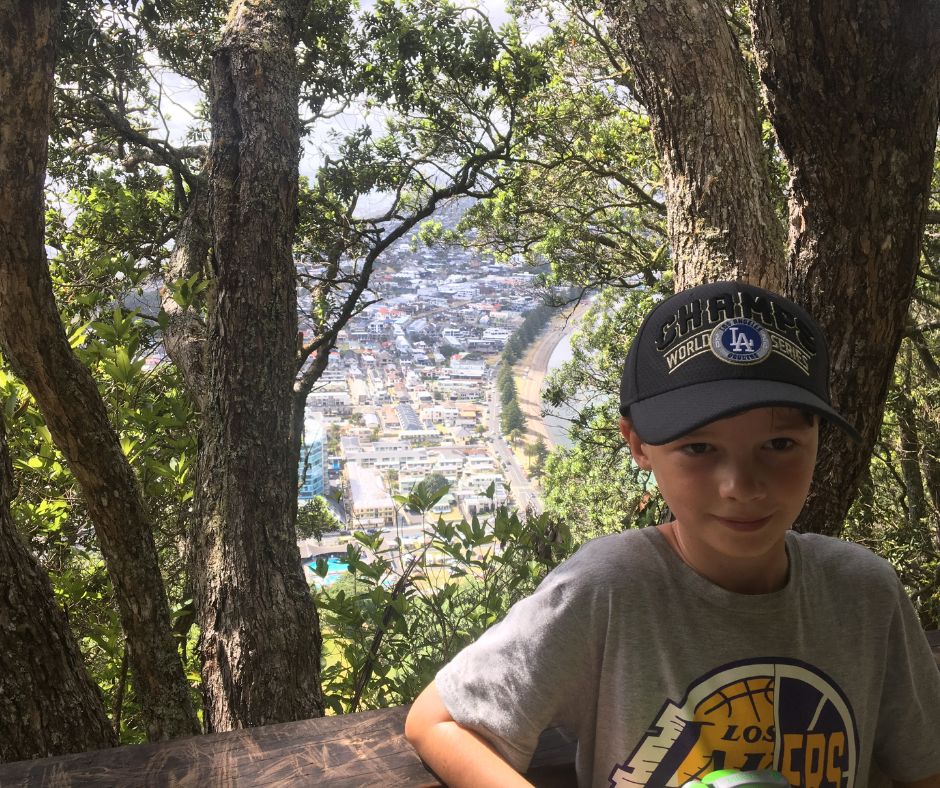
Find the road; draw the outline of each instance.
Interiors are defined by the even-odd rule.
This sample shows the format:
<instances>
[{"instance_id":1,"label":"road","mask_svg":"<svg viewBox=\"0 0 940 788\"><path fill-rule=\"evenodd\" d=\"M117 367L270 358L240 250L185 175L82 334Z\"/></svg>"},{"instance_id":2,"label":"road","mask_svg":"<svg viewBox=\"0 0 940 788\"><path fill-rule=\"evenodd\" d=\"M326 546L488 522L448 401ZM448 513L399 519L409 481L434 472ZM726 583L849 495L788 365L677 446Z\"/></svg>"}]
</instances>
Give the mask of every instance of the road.
<instances>
[{"instance_id":1,"label":"road","mask_svg":"<svg viewBox=\"0 0 940 788\"><path fill-rule=\"evenodd\" d=\"M499 398L494 379L487 391L488 405L487 409L488 415L487 423L489 444L511 486L511 493L520 509L524 510L530 505L536 513L542 513L544 509L539 493L532 485L519 465L513 453L501 434L499 423Z\"/></svg>"}]
</instances>

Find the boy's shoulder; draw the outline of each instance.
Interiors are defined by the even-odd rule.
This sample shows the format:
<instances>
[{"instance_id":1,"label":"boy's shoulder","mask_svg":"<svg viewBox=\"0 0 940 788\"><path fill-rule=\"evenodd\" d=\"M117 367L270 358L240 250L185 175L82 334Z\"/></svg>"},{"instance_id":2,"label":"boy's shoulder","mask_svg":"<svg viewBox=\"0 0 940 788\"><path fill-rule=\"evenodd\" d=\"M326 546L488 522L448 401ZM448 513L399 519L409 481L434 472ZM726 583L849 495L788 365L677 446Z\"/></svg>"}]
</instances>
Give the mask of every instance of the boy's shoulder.
<instances>
[{"instance_id":1,"label":"boy's shoulder","mask_svg":"<svg viewBox=\"0 0 940 788\"><path fill-rule=\"evenodd\" d=\"M588 557L593 559L603 556L622 556L630 555L635 551L653 550L652 541L654 537L655 527L630 528L623 531L593 538L583 543L572 557L582 556L581 561Z\"/></svg>"},{"instance_id":2,"label":"boy's shoulder","mask_svg":"<svg viewBox=\"0 0 940 788\"><path fill-rule=\"evenodd\" d=\"M655 543L658 536L655 528L640 528L597 537L582 544L575 553L555 570L583 578L590 578L590 582L616 586L627 584L633 585L639 579L646 575L660 575L665 570L659 557L660 553Z\"/></svg>"},{"instance_id":3,"label":"boy's shoulder","mask_svg":"<svg viewBox=\"0 0 940 788\"><path fill-rule=\"evenodd\" d=\"M789 544L797 546L806 571L831 579L850 583L858 582L869 588L875 585L892 589L897 586L898 580L894 569L888 561L874 553L865 546L839 538L812 533L798 533L792 530L788 535Z\"/></svg>"}]
</instances>

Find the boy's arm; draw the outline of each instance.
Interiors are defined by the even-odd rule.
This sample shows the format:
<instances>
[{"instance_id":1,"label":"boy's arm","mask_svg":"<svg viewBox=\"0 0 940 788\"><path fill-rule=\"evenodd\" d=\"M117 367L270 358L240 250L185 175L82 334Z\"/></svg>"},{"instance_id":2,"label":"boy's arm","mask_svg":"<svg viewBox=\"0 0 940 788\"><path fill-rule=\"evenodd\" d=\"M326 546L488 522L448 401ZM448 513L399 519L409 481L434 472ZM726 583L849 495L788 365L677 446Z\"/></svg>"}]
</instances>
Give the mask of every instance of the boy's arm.
<instances>
[{"instance_id":1,"label":"boy's arm","mask_svg":"<svg viewBox=\"0 0 940 788\"><path fill-rule=\"evenodd\" d=\"M937 774L930 777L920 780L912 782L905 782L893 781L894 788L940 788L940 774Z\"/></svg>"},{"instance_id":2,"label":"boy's arm","mask_svg":"<svg viewBox=\"0 0 940 788\"><path fill-rule=\"evenodd\" d=\"M481 736L454 721L444 705L433 680L414 702L405 723L405 736L421 757L450 788L469 786L476 788L520 788L531 785Z\"/></svg>"}]
</instances>

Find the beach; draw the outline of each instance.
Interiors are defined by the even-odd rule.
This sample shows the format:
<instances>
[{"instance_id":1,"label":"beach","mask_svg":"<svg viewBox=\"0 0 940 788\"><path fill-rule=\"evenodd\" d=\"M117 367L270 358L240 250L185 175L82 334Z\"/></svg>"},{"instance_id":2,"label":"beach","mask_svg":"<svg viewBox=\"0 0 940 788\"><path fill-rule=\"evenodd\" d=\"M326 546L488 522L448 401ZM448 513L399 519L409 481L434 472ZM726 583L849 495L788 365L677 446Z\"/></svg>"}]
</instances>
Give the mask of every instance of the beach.
<instances>
[{"instance_id":1,"label":"beach","mask_svg":"<svg viewBox=\"0 0 940 788\"><path fill-rule=\"evenodd\" d=\"M556 443L542 416L542 405L541 392L553 352L562 340L576 331L583 316L591 304L582 302L575 311L566 318L568 312L553 319L549 325L528 349L525 356L513 367L519 405L527 421L526 442L533 442L541 435L549 448L553 448Z\"/></svg>"}]
</instances>

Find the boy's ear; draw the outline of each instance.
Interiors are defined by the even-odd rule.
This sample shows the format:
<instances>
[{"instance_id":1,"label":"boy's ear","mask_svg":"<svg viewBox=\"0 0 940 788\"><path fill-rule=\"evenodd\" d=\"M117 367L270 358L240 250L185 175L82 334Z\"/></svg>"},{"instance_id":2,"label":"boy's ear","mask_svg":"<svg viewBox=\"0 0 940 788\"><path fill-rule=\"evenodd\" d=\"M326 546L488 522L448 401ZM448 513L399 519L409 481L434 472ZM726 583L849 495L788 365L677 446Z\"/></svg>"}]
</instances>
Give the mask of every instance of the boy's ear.
<instances>
[{"instance_id":1,"label":"boy's ear","mask_svg":"<svg viewBox=\"0 0 940 788\"><path fill-rule=\"evenodd\" d=\"M634 460L641 469L648 470L652 470L650 461L643 449L644 444L639 436L634 430L631 422L627 419L621 416L619 422L620 431L625 440L628 444Z\"/></svg>"}]
</instances>

